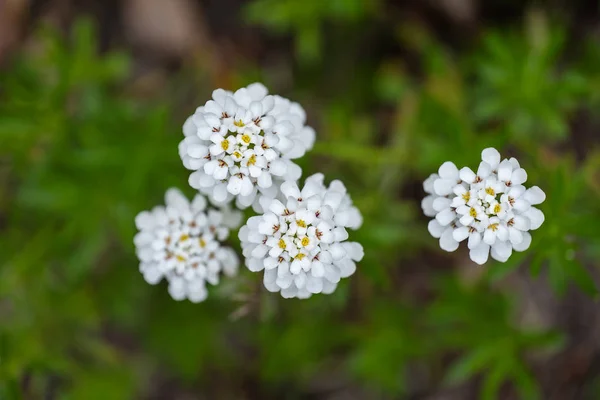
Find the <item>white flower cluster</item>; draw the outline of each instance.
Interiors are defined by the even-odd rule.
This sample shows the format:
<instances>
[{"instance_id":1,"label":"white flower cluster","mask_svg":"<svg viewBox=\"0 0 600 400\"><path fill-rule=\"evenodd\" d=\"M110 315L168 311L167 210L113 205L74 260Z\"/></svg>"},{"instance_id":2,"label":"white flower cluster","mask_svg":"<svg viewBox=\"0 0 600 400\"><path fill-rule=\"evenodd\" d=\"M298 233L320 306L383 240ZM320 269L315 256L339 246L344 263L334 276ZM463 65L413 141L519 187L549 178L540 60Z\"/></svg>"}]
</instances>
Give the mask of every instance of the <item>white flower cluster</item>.
<instances>
[{"instance_id":1,"label":"white flower cluster","mask_svg":"<svg viewBox=\"0 0 600 400\"><path fill-rule=\"evenodd\" d=\"M247 267L252 271L264 271L264 285L270 292L280 292L284 298L307 298L316 293L330 293L334 291L340 279L352 275L356 269L356 262L363 258L363 248L359 243L347 241L349 235L345 228L358 229L362 223L361 213L353 205L344 185L339 181L333 181L327 189L323 183L323 174L315 174L307 179L301 191L295 181L286 181L281 186L283 200L262 198L263 207L266 211L263 215L251 217L240 230L239 234Z\"/></svg>"},{"instance_id":2,"label":"white flower cluster","mask_svg":"<svg viewBox=\"0 0 600 400\"><path fill-rule=\"evenodd\" d=\"M444 163L439 169L438 174L432 174L424 183L424 190L429 195L422 200L422 207L426 216L435 217L427 226L431 235L439 239L440 246L443 250L451 252L457 249L461 241L467 240L471 259L478 264L484 264L490 255L498 261L505 262L511 255L513 251L525 251L531 245L531 235L529 231L538 229L544 221L544 214L536 206L545 200L545 194L537 185L528 189L523 186L527 179L527 174L515 158L501 160L499 152L493 148L488 148L482 151L482 160L476 173L467 167L459 169L451 162Z\"/></svg>"},{"instance_id":3,"label":"white flower cluster","mask_svg":"<svg viewBox=\"0 0 600 400\"><path fill-rule=\"evenodd\" d=\"M236 254L231 248L223 246L222 242L228 237L230 229L236 228L240 225L241 213L227 208L217 209L207 208L207 201L201 194L196 195L191 204L178 189L169 189L165 196L165 206L158 206L150 211L144 211L137 215L135 222L139 230L134 239L140 264L140 270L148 283L155 284L165 278L169 283L169 293L176 300L188 299L193 302L202 302L207 296L206 282L215 285L219 282L220 272L232 277L237 271L239 261Z\"/></svg>"},{"instance_id":4,"label":"white flower cluster","mask_svg":"<svg viewBox=\"0 0 600 400\"><path fill-rule=\"evenodd\" d=\"M189 178L190 185L205 194L217 204L224 204L235 198L237 207L243 209L253 205L259 212L258 193L272 198L277 196L278 186L285 180L298 180L301 175L301 169L292 160L301 157L312 148L315 138L315 133L313 129L305 125L306 116L302 107L298 104L277 95L268 95L267 89L261 83L254 83L233 93L222 89L215 90L210 101L197 109L194 115L188 118L183 128L185 139L179 144L179 153L185 167L194 171Z\"/></svg>"},{"instance_id":5,"label":"white flower cluster","mask_svg":"<svg viewBox=\"0 0 600 400\"><path fill-rule=\"evenodd\" d=\"M328 188L324 186L322 173L308 178L303 189L299 189L297 183L302 171L292 160L302 157L314 145L315 131L305 124L306 114L300 105L277 95L269 95L263 84L255 83L234 92L218 89L213 92L212 99L196 111L183 125L184 139L179 145L179 154L185 167L193 171L189 178L189 184L200 192L190 204L175 188L166 192L166 206L143 212L136 217L136 225L140 231L134 239L142 273L149 283L154 284L165 278L169 281L169 292L174 299L181 300L187 298L194 302L202 301L207 297L206 283L217 284L220 272L232 276L237 270L238 260L233 250L222 245L230 230L239 225L240 213L225 207L234 200L237 208L244 209L252 205L254 210L263 215L251 217L239 232L247 267L252 271L265 270L264 283L268 290L281 293L285 297L307 298L315 293L332 293L341 278L350 276L363 256L361 244L348 241L347 228L356 229L362 224L362 216L350 199L343 184L335 180ZM206 209L207 203L203 193L214 204L222 206L222 210Z\"/></svg>"}]
</instances>

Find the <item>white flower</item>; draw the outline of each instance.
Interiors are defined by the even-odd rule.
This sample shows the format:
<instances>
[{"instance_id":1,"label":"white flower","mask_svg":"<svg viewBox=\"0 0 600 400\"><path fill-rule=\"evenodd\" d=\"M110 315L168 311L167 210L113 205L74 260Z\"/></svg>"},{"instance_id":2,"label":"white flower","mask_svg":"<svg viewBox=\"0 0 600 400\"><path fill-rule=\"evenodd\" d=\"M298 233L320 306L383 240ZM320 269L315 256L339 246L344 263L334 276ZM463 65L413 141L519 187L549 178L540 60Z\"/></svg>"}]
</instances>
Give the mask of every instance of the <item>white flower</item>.
<instances>
[{"instance_id":1,"label":"white flower","mask_svg":"<svg viewBox=\"0 0 600 400\"><path fill-rule=\"evenodd\" d=\"M241 222L241 213L227 208L218 209L208 208L206 200L201 194L196 195L191 204L178 189L169 189L165 196L165 206L158 206L149 211L143 211L136 216L135 222L139 231L134 238L137 254L140 261L140 270L148 283L157 284L164 277L169 283L169 292L175 300L188 299L193 302L202 302L207 296L206 282L216 286L221 272L232 277L237 271L239 261L234 250L221 244L228 237L230 229L236 228Z\"/></svg>"},{"instance_id":2,"label":"white flower","mask_svg":"<svg viewBox=\"0 0 600 400\"><path fill-rule=\"evenodd\" d=\"M482 151L482 160L476 172L467 167L458 170L452 162L445 162L436 174L431 175L424 183L424 188L427 195L421 203L425 216L434 217L427 227L434 238L440 238L440 247L447 251L457 250L460 242L467 240L471 260L479 264L484 264L490 255L498 261L506 262L514 250L525 251L531 243L531 235L529 231L538 229L544 221L544 214L536 206L545 200L545 193L537 186L527 189L523 185L527 178L527 173L514 158L502 160L498 151L492 147Z\"/></svg>"},{"instance_id":3,"label":"white flower","mask_svg":"<svg viewBox=\"0 0 600 400\"><path fill-rule=\"evenodd\" d=\"M333 181L328 188L323 185L323 174L316 174L306 179L304 186L301 191L295 182L287 181L281 185L284 201L263 197L261 203L265 210L264 214L250 218L240 230L239 234L247 267L252 271L264 271L264 285L269 291L280 292L284 298L307 298L316 293L332 293L340 280L353 274L357 268L355 262L360 261L364 255L362 246L356 242L349 242L347 228L355 230L362 224L362 217L358 209L353 206L344 186L340 181Z\"/></svg>"},{"instance_id":4,"label":"white flower","mask_svg":"<svg viewBox=\"0 0 600 400\"><path fill-rule=\"evenodd\" d=\"M194 171L189 178L190 185L208 196L217 204L224 204L235 198L238 208L246 208L252 204L259 211L258 200L261 194L273 198L277 193L278 187L284 180L298 180L302 169L291 160L301 157L312 148L315 138L315 133L313 129L305 125L306 115L301 106L277 95L268 95L267 89L261 83L254 83L233 93L220 89L214 91L210 100L185 122L183 129L185 137L179 146L179 153L185 167Z\"/></svg>"}]
</instances>

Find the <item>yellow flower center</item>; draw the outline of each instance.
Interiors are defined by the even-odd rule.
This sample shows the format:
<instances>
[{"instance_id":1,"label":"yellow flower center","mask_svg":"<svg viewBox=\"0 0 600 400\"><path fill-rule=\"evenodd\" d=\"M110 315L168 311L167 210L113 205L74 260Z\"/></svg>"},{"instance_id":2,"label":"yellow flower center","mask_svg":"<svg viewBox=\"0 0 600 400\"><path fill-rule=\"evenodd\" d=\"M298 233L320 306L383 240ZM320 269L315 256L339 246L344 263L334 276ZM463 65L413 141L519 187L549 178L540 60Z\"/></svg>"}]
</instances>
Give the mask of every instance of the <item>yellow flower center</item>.
<instances>
[{"instance_id":1,"label":"yellow flower center","mask_svg":"<svg viewBox=\"0 0 600 400\"><path fill-rule=\"evenodd\" d=\"M469 202L470 201L471 193L469 192L467 192L462 195L462 199L466 202Z\"/></svg>"},{"instance_id":2,"label":"yellow flower center","mask_svg":"<svg viewBox=\"0 0 600 400\"><path fill-rule=\"evenodd\" d=\"M498 214L501 210L501 205L499 204L497 204L495 205L493 210L495 214Z\"/></svg>"},{"instance_id":3,"label":"yellow flower center","mask_svg":"<svg viewBox=\"0 0 600 400\"><path fill-rule=\"evenodd\" d=\"M229 141L226 139L225 139L221 142L221 146L223 150L227 151L229 147Z\"/></svg>"},{"instance_id":4,"label":"yellow flower center","mask_svg":"<svg viewBox=\"0 0 600 400\"><path fill-rule=\"evenodd\" d=\"M284 240L282 239L280 239L278 243L279 248L284 249L286 248L286 244Z\"/></svg>"},{"instance_id":5,"label":"yellow flower center","mask_svg":"<svg viewBox=\"0 0 600 400\"><path fill-rule=\"evenodd\" d=\"M304 237L301 241L302 246L305 247L309 245L310 241L308 237Z\"/></svg>"},{"instance_id":6,"label":"yellow flower center","mask_svg":"<svg viewBox=\"0 0 600 400\"><path fill-rule=\"evenodd\" d=\"M179 241L183 241L182 242L187 240L189 239L189 235L185 234L182 234L179 239Z\"/></svg>"},{"instance_id":7,"label":"yellow flower center","mask_svg":"<svg viewBox=\"0 0 600 400\"><path fill-rule=\"evenodd\" d=\"M489 187L485 189L485 191L488 195L495 196L495 192L493 188Z\"/></svg>"},{"instance_id":8,"label":"yellow flower center","mask_svg":"<svg viewBox=\"0 0 600 400\"><path fill-rule=\"evenodd\" d=\"M498 229L499 224L498 223L494 223L490 225L489 224L488 229L489 229L493 231L494 232L498 230Z\"/></svg>"},{"instance_id":9,"label":"yellow flower center","mask_svg":"<svg viewBox=\"0 0 600 400\"><path fill-rule=\"evenodd\" d=\"M298 226L304 228L308 227L307 226L305 221L300 219L296 221Z\"/></svg>"},{"instance_id":10,"label":"yellow flower center","mask_svg":"<svg viewBox=\"0 0 600 400\"><path fill-rule=\"evenodd\" d=\"M203 238L199 238L199 244L201 248L204 248L206 246L206 242Z\"/></svg>"},{"instance_id":11,"label":"yellow flower center","mask_svg":"<svg viewBox=\"0 0 600 400\"><path fill-rule=\"evenodd\" d=\"M236 151L233 154L234 157L238 158L242 158L242 154L240 152Z\"/></svg>"},{"instance_id":12,"label":"yellow flower center","mask_svg":"<svg viewBox=\"0 0 600 400\"><path fill-rule=\"evenodd\" d=\"M477 211L473 208L471 208L469 212L469 215L474 218L477 217Z\"/></svg>"},{"instance_id":13,"label":"yellow flower center","mask_svg":"<svg viewBox=\"0 0 600 400\"><path fill-rule=\"evenodd\" d=\"M236 120L238 121L234 121L234 125L238 127L243 127L244 125L243 121L241 120Z\"/></svg>"},{"instance_id":14,"label":"yellow flower center","mask_svg":"<svg viewBox=\"0 0 600 400\"><path fill-rule=\"evenodd\" d=\"M176 257L177 261L182 262L186 261L186 258L180 255L177 255Z\"/></svg>"},{"instance_id":15,"label":"yellow flower center","mask_svg":"<svg viewBox=\"0 0 600 400\"><path fill-rule=\"evenodd\" d=\"M248 160L248 166L255 165L256 163L256 156L254 153Z\"/></svg>"},{"instance_id":16,"label":"yellow flower center","mask_svg":"<svg viewBox=\"0 0 600 400\"><path fill-rule=\"evenodd\" d=\"M300 260L302 260L306 255L302 253L298 253L294 258Z\"/></svg>"},{"instance_id":17,"label":"yellow flower center","mask_svg":"<svg viewBox=\"0 0 600 400\"><path fill-rule=\"evenodd\" d=\"M251 141L251 137L247 134L243 134L241 138L244 143L249 144Z\"/></svg>"}]
</instances>

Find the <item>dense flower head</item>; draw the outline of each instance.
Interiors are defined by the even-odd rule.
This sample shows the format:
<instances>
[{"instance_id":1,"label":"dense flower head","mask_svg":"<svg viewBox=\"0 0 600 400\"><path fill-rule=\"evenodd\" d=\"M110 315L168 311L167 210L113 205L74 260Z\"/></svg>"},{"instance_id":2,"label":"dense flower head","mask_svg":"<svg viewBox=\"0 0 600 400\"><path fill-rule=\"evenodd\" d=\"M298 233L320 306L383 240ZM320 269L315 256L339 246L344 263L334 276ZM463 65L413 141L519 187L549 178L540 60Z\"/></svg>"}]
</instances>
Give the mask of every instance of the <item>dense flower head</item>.
<instances>
[{"instance_id":1,"label":"dense flower head","mask_svg":"<svg viewBox=\"0 0 600 400\"><path fill-rule=\"evenodd\" d=\"M422 200L422 207L425 215L436 218L430 221L428 228L433 237L439 238L440 248L450 252L457 249L461 241L467 240L471 260L479 264L484 264L490 255L498 261L505 262L511 255L513 250L524 251L530 246L532 237L529 231L538 229L544 221L544 213L534 206L542 203L545 199L545 194L537 185L528 189L523 185L527 179L527 174L515 158L501 160L499 152L493 148L487 148L482 151L482 160L476 173L466 166L460 170L451 162L443 163L436 174L432 174L424 183L424 190L428 195Z\"/></svg>"},{"instance_id":2,"label":"dense flower head","mask_svg":"<svg viewBox=\"0 0 600 400\"><path fill-rule=\"evenodd\" d=\"M227 208L217 209L208 207L205 197L200 194L196 195L191 203L178 189L169 189L165 196L165 206L158 206L149 211L143 211L136 216L135 222L139 231L134 238L140 265L140 270L147 282L155 285L164 278L169 282L169 293L176 300L188 299L193 302L203 301L207 296L206 282L217 285L221 272L230 277L237 272L239 262L234 250L223 245L223 241L228 237L230 230L240 225L241 213Z\"/></svg>"},{"instance_id":3,"label":"dense flower head","mask_svg":"<svg viewBox=\"0 0 600 400\"><path fill-rule=\"evenodd\" d=\"M327 188L323 183L323 174L316 174L307 178L302 189L293 181L286 181L281 186L282 199L261 198L261 202L264 210L264 214L250 218L240 230L239 234L247 267L252 271L264 271L264 285L269 291L280 292L284 298L307 298L316 293L333 293L340 279L352 275L356 269L356 263L363 258L363 248L359 243L346 241L349 236L346 229L358 229L362 223L362 217L358 209L354 207L344 185L339 181L333 181Z\"/></svg>"},{"instance_id":4,"label":"dense flower head","mask_svg":"<svg viewBox=\"0 0 600 400\"><path fill-rule=\"evenodd\" d=\"M179 147L179 153L185 167L194 171L189 178L190 185L206 194L216 203L220 204L228 202L235 198L238 208L245 208L251 205L258 207L259 193L274 198L282 181L299 179L302 169L291 160L301 157L312 148L315 138L315 133L313 129L305 125L306 116L302 107L298 104L277 95L268 95L268 91L261 83L254 83L233 93L219 88L213 92L212 99L198 109L185 123L183 129L185 137Z\"/></svg>"}]
</instances>

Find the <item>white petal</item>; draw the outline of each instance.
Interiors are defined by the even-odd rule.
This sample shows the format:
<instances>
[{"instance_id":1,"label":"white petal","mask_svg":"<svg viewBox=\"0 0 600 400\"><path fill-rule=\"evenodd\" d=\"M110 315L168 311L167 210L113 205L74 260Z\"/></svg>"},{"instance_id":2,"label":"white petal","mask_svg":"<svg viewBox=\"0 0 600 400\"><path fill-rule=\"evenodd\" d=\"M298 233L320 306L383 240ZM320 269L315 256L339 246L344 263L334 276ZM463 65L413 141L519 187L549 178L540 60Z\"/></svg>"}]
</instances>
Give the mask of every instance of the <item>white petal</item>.
<instances>
[{"instance_id":1,"label":"white petal","mask_svg":"<svg viewBox=\"0 0 600 400\"><path fill-rule=\"evenodd\" d=\"M512 253L512 246L508 242L502 241L498 241L491 247L491 256L498 261L502 262L506 262Z\"/></svg>"},{"instance_id":2,"label":"white petal","mask_svg":"<svg viewBox=\"0 0 600 400\"><path fill-rule=\"evenodd\" d=\"M195 158L200 158L205 157L208 153L208 147L200 144L189 144L191 145L187 145L186 151L189 156Z\"/></svg>"},{"instance_id":3,"label":"white petal","mask_svg":"<svg viewBox=\"0 0 600 400\"><path fill-rule=\"evenodd\" d=\"M285 163L281 160L274 160L270 162L269 166L269 170L273 175L278 176L282 176L286 173L287 169L287 167Z\"/></svg>"},{"instance_id":4,"label":"white petal","mask_svg":"<svg viewBox=\"0 0 600 400\"><path fill-rule=\"evenodd\" d=\"M523 199L519 198L515 200L513 207L516 210L522 213L528 210L531 206L531 204L527 201Z\"/></svg>"},{"instance_id":5,"label":"white petal","mask_svg":"<svg viewBox=\"0 0 600 400\"><path fill-rule=\"evenodd\" d=\"M325 269L323 263L318 260L314 260L312 264L311 273L313 277L319 278L323 277L325 273Z\"/></svg>"},{"instance_id":6,"label":"white petal","mask_svg":"<svg viewBox=\"0 0 600 400\"><path fill-rule=\"evenodd\" d=\"M458 242L452 237L452 233L455 229L449 226L446 229L440 238L440 246L443 250L451 252L457 249L458 249Z\"/></svg>"},{"instance_id":7,"label":"white petal","mask_svg":"<svg viewBox=\"0 0 600 400\"><path fill-rule=\"evenodd\" d=\"M436 174L432 174L424 181L423 186L424 191L429 194L433 194L434 190L434 181L440 177Z\"/></svg>"},{"instance_id":8,"label":"white petal","mask_svg":"<svg viewBox=\"0 0 600 400\"><path fill-rule=\"evenodd\" d=\"M468 241L468 248L472 250L473 249L477 247L481 244L482 244L482 237L481 233L477 232L472 232L474 233L470 233Z\"/></svg>"},{"instance_id":9,"label":"white petal","mask_svg":"<svg viewBox=\"0 0 600 400\"><path fill-rule=\"evenodd\" d=\"M483 265L488 259L490 250L490 246L482 242L476 247L470 250L470 253L469 253L471 260L480 265Z\"/></svg>"},{"instance_id":10,"label":"white petal","mask_svg":"<svg viewBox=\"0 0 600 400\"><path fill-rule=\"evenodd\" d=\"M150 212L146 211L142 211L135 217L135 221L136 227L140 230L148 229L152 229L154 227L155 223L155 222L154 218Z\"/></svg>"},{"instance_id":11,"label":"white petal","mask_svg":"<svg viewBox=\"0 0 600 400\"><path fill-rule=\"evenodd\" d=\"M205 173L208 175L212 176L214 173L214 172L218 165L218 161L216 160L212 160L204 164L203 168Z\"/></svg>"},{"instance_id":12,"label":"white petal","mask_svg":"<svg viewBox=\"0 0 600 400\"><path fill-rule=\"evenodd\" d=\"M531 244L532 238L531 234L528 232L524 232L522 233L523 239L521 242L517 244L513 243L513 247L515 251L521 252L527 250Z\"/></svg>"},{"instance_id":13,"label":"white petal","mask_svg":"<svg viewBox=\"0 0 600 400\"><path fill-rule=\"evenodd\" d=\"M241 189L240 194L243 197L250 196L254 189L254 185L253 185L251 180L246 176L242 179L242 185ZM248 205L252 204L253 198L252 200Z\"/></svg>"},{"instance_id":14,"label":"white petal","mask_svg":"<svg viewBox=\"0 0 600 400\"><path fill-rule=\"evenodd\" d=\"M440 212L436 215L436 219L441 225L445 226L449 224L456 218L456 214L452 210L448 208Z\"/></svg>"},{"instance_id":15,"label":"white petal","mask_svg":"<svg viewBox=\"0 0 600 400\"><path fill-rule=\"evenodd\" d=\"M197 212L202 211L206 208L207 203L206 199L203 195L199 194L197 194L193 199L191 206L193 211Z\"/></svg>"},{"instance_id":16,"label":"white petal","mask_svg":"<svg viewBox=\"0 0 600 400\"><path fill-rule=\"evenodd\" d=\"M537 186L533 186L525 192L524 198L527 201L532 205L536 205L541 203L545 201L546 197L545 193Z\"/></svg>"},{"instance_id":17,"label":"white petal","mask_svg":"<svg viewBox=\"0 0 600 400\"><path fill-rule=\"evenodd\" d=\"M465 167L460 170L460 174L459 175L460 179L468 183L472 183L475 181L476 175L470 168L466 167Z\"/></svg>"},{"instance_id":18,"label":"white petal","mask_svg":"<svg viewBox=\"0 0 600 400\"><path fill-rule=\"evenodd\" d=\"M258 186L264 189L270 188L273 183L273 181L271 178L271 174L265 171L261 174L260 175L257 179Z\"/></svg>"},{"instance_id":19,"label":"white petal","mask_svg":"<svg viewBox=\"0 0 600 400\"><path fill-rule=\"evenodd\" d=\"M523 231L514 228L509 226L508 230L510 243L514 245L516 244L520 244L523 240Z\"/></svg>"},{"instance_id":20,"label":"white petal","mask_svg":"<svg viewBox=\"0 0 600 400\"><path fill-rule=\"evenodd\" d=\"M226 201L228 194L227 189L227 185L223 184L220 184L215 186L212 193L214 201L218 203L222 203L222 202Z\"/></svg>"},{"instance_id":21,"label":"white petal","mask_svg":"<svg viewBox=\"0 0 600 400\"><path fill-rule=\"evenodd\" d=\"M424 198L421 203L421 206L424 214L429 217L434 217L437 213L435 209L433 208L433 204L434 200L436 197L432 195L429 195ZM317 196L312 196L317 198L318 199L320 203L320 198Z\"/></svg>"},{"instance_id":22,"label":"white petal","mask_svg":"<svg viewBox=\"0 0 600 400\"><path fill-rule=\"evenodd\" d=\"M481 162L478 168L477 175L482 178L486 178L491 174L492 170L491 166L487 163L485 162Z\"/></svg>"},{"instance_id":23,"label":"white petal","mask_svg":"<svg viewBox=\"0 0 600 400\"><path fill-rule=\"evenodd\" d=\"M248 95L252 98L253 101L261 101L268 94L268 90L262 83L256 82L247 86Z\"/></svg>"},{"instance_id":24,"label":"white petal","mask_svg":"<svg viewBox=\"0 0 600 400\"><path fill-rule=\"evenodd\" d=\"M144 246L152 244L155 238L154 234L148 231L141 231L143 232L138 232L134 237L134 243L136 247L144 247ZM159 242L160 246L157 247L161 248L164 247L164 242L165 241L161 240Z\"/></svg>"},{"instance_id":25,"label":"white petal","mask_svg":"<svg viewBox=\"0 0 600 400\"><path fill-rule=\"evenodd\" d=\"M465 226L461 226L453 231L453 237L457 242L461 242L466 239L469 235L469 228Z\"/></svg>"},{"instance_id":26,"label":"white petal","mask_svg":"<svg viewBox=\"0 0 600 400\"><path fill-rule=\"evenodd\" d=\"M524 217L525 216L518 215L513 218L514 224L513 223L514 228L518 229L522 231L526 231L530 229L531 229L531 225L529 219ZM524 215L528 217L529 215L529 211Z\"/></svg>"},{"instance_id":27,"label":"white petal","mask_svg":"<svg viewBox=\"0 0 600 400\"><path fill-rule=\"evenodd\" d=\"M196 132L197 132L197 128L194 122L193 121L193 117L191 116L186 119L186 120L183 126L183 132L185 137L191 136L191 137L195 136Z\"/></svg>"},{"instance_id":28,"label":"white petal","mask_svg":"<svg viewBox=\"0 0 600 400\"><path fill-rule=\"evenodd\" d=\"M545 219L545 217L542 211L534 207L531 207L524 215L529 218L529 219L531 223L530 228L531 230L535 230L539 228L543 223Z\"/></svg>"},{"instance_id":29,"label":"white petal","mask_svg":"<svg viewBox=\"0 0 600 400\"><path fill-rule=\"evenodd\" d=\"M276 215L283 215L283 214L285 210L285 206L279 200L275 199L273 199L270 204L268 209Z\"/></svg>"},{"instance_id":30,"label":"white petal","mask_svg":"<svg viewBox=\"0 0 600 400\"><path fill-rule=\"evenodd\" d=\"M511 183L515 185L519 185L527 181L527 174L525 170L521 168L520 168L512 172Z\"/></svg>"},{"instance_id":31,"label":"white petal","mask_svg":"<svg viewBox=\"0 0 600 400\"><path fill-rule=\"evenodd\" d=\"M440 167L438 171L439 176L443 179L448 179L456 181L458 177L459 173L457 168L454 163L448 161L448 162L443 163Z\"/></svg>"},{"instance_id":32,"label":"white petal","mask_svg":"<svg viewBox=\"0 0 600 400\"><path fill-rule=\"evenodd\" d=\"M162 279L163 275L161 271L155 266L151 266L153 267L148 267L143 270L143 275L146 282L152 285L157 284Z\"/></svg>"},{"instance_id":33,"label":"white petal","mask_svg":"<svg viewBox=\"0 0 600 400\"><path fill-rule=\"evenodd\" d=\"M230 177L229 181L227 185L227 191L232 194L235 195L239 195L242 188L242 183L243 185L242 179L238 177L240 176L235 175L235 176Z\"/></svg>"},{"instance_id":34,"label":"white petal","mask_svg":"<svg viewBox=\"0 0 600 400\"><path fill-rule=\"evenodd\" d=\"M435 193L439 196L445 196L451 194L455 185L456 185L456 180L454 179L440 179L442 178L438 179L434 182L434 189Z\"/></svg>"},{"instance_id":35,"label":"white petal","mask_svg":"<svg viewBox=\"0 0 600 400\"><path fill-rule=\"evenodd\" d=\"M490 229L486 229L484 233L483 240L486 244L491 245L493 245L496 241L496 234Z\"/></svg>"},{"instance_id":36,"label":"white petal","mask_svg":"<svg viewBox=\"0 0 600 400\"><path fill-rule=\"evenodd\" d=\"M445 226L442 226L436 219L432 219L428 224L428 229L431 235L435 238L440 238L442 234L445 230Z\"/></svg>"},{"instance_id":37,"label":"white petal","mask_svg":"<svg viewBox=\"0 0 600 400\"><path fill-rule=\"evenodd\" d=\"M217 166L213 174L213 177L217 180L222 180L226 179L229 171L229 168L226 166L223 167Z\"/></svg>"},{"instance_id":38,"label":"white petal","mask_svg":"<svg viewBox=\"0 0 600 400\"><path fill-rule=\"evenodd\" d=\"M302 197L300 191L296 182L291 181L287 181L283 183L282 182L281 189L282 193L287 197L300 198Z\"/></svg>"},{"instance_id":39,"label":"white petal","mask_svg":"<svg viewBox=\"0 0 600 400\"><path fill-rule=\"evenodd\" d=\"M509 181L511 179L512 171L513 171L512 164L507 160L503 160L500 164L497 171L498 177L499 180L505 182Z\"/></svg>"},{"instance_id":40,"label":"white petal","mask_svg":"<svg viewBox=\"0 0 600 400\"><path fill-rule=\"evenodd\" d=\"M321 293L323 289L323 281L321 278L317 278L312 276L308 276L307 278L306 289L311 293Z\"/></svg>"},{"instance_id":41,"label":"white petal","mask_svg":"<svg viewBox=\"0 0 600 400\"><path fill-rule=\"evenodd\" d=\"M494 148L487 148L482 151L481 155L481 159L493 168L497 166L500 162L501 157L499 152Z\"/></svg>"},{"instance_id":42,"label":"white petal","mask_svg":"<svg viewBox=\"0 0 600 400\"><path fill-rule=\"evenodd\" d=\"M439 212L447 208L450 208L452 202L449 198L443 197L437 197L433 202L432 206L435 211Z\"/></svg>"}]
</instances>

